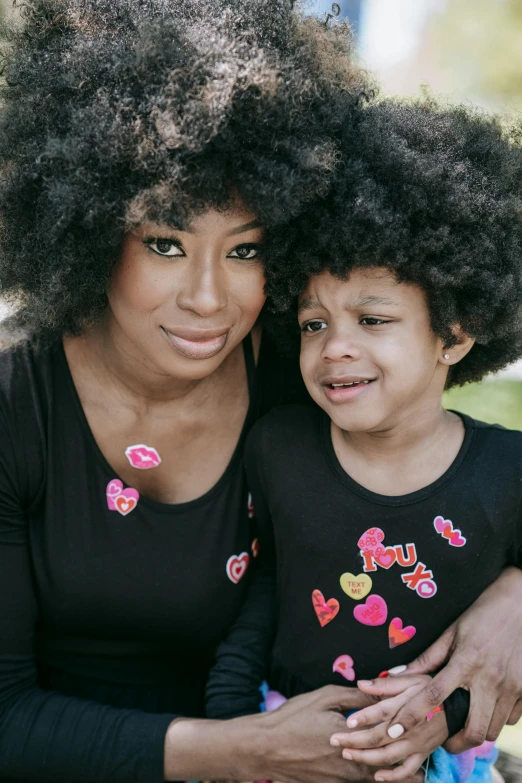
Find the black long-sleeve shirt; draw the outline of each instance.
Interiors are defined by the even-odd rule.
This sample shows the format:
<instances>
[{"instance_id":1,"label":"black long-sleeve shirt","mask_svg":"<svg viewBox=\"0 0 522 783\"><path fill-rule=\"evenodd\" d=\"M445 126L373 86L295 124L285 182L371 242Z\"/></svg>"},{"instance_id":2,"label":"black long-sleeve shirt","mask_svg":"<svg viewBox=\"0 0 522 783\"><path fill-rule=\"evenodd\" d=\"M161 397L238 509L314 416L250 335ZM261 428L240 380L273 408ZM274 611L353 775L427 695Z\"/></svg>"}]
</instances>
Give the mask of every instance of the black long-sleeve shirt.
<instances>
[{"instance_id":1,"label":"black long-sleeve shirt","mask_svg":"<svg viewBox=\"0 0 522 783\"><path fill-rule=\"evenodd\" d=\"M177 715L202 717L204 687L217 647L241 609L253 564L252 533L242 455L246 431L258 412L267 409L283 388L281 366L265 337L256 372L249 340L244 344L251 398L249 415L235 453L223 476L209 492L192 502L169 506L141 497L132 509L132 497L98 448L86 421L61 344L47 346L34 341L0 354L0 783L28 781L108 781L156 783L163 780L164 741L168 724ZM120 512L109 502L107 494L110 484L123 498Z\"/></svg>"},{"instance_id":2,"label":"black long-sleeve shirt","mask_svg":"<svg viewBox=\"0 0 522 783\"><path fill-rule=\"evenodd\" d=\"M289 697L329 683L350 685L356 679L375 678L383 671L412 660L437 639L499 575L505 566L522 562L522 433L476 422L464 415L465 438L457 458L445 474L428 487L401 497L377 495L354 482L341 467L332 445L329 418L314 406L288 406L269 414L256 424L247 440L246 463L260 537L260 562L263 568L233 629L219 651L207 688L207 714L216 718L248 713L259 700L255 686L260 673L267 674L270 686ZM468 707L462 690L446 703L451 734L463 727Z\"/></svg>"}]
</instances>

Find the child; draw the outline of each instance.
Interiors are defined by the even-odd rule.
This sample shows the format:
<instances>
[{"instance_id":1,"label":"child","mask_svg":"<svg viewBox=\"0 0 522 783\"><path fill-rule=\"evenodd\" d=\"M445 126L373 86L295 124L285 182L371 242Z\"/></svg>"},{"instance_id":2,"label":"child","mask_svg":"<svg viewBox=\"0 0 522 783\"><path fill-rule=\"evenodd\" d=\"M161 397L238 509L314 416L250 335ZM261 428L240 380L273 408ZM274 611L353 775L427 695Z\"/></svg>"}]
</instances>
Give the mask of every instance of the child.
<instances>
[{"instance_id":1,"label":"child","mask_svg":"<svg viewBox=\"0 0 522 783\"><path fill-rule=\"evenodd\" d=\"M274 249L267 257L268 289L274 302L297 305L301 342L301 372L314 406L291 406L272 412L253 428L247 444L247 468L260 535L260 571L264 591L248 602L228 640L223 644L208 689L209 711L239 715L252 702L271 632L275 631L268 676L271 687L288 697L323 685L375 678L423 652L509 564L522 564L522 435L441 408L444 389L478 379L522 356L522 153L495 122L467 110L384 102L366 109L346 139L345 158L334 193L295 227L281 253L294 241L295 270L280 271ZM376 780L402 780L415 773L424 759L462 725L449 704L403 738L386 723L344 737L345 757L377 766L407 759L400 768L377 772ZM269 627L270 581L277 582L277 629Z\"/></svg>"}]
</instances>

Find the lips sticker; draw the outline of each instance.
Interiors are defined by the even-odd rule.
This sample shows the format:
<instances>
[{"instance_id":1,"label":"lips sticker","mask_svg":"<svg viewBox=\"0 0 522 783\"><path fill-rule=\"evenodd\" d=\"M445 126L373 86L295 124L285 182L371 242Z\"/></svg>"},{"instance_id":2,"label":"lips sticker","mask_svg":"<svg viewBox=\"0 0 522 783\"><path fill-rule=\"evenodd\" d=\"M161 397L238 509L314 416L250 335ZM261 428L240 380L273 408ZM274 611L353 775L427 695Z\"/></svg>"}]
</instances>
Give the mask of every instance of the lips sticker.
<instances>
[{"instance_id":1,"label":"lips sticker","mask_svg":"<svg viewBox=\"0 0 522 783\"><path fill-rule=\"evenodd\" d=\"M232 555L228 560L226 566L226 572L229 579L235 584L237 584L245 574L249 564L250 558L248 552L244 552L239 555Z\"/></svg>"},{"instance_id":2,"label":"lips sticker","mask_svg":"<svg viewBox=\"0 0 522 783\"><path fill-rule=\"evenodd\" d=\"M462 535L460 530L454 528L451 520L444 519L444 517L439 515L434 520L434 527L437 533L447 540L451 546L458 547L465 546L467 539Z\"/></svg>"},{"instance_id":3,"label":"lips sticker","mask_svg":"<svg viewBox=\"0 0 522 783\"><path fill-rule=\"evenodd\" d=\"M156 467L161 464L161 459L156 449L143 444L137 444L129 447L125 451L125 455L133 468L140 470L147 470Z\"/></svg>"},{"instance_id":4,"label":"lips sticker","mask_svg":"<svg viewBox=\"0 0 522 783\"><path fill-rule=\"evenodd\" d=\"M108 484L106 488L106 497L109 510L116 511L125 516L132 512L136 507L140 496L138 491L133 488L123 488L123 483L118 479L113 479Z\"/></svg>"}]
</instances>

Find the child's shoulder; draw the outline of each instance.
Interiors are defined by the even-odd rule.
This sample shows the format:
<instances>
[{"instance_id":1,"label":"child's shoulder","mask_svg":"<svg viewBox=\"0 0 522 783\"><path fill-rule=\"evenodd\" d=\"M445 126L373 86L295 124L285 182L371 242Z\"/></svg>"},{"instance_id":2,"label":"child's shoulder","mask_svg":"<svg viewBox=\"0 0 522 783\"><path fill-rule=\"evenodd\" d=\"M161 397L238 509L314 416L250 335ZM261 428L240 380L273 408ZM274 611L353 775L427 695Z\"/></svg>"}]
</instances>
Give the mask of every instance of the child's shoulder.
<instances>
[{"instance_id":1,"label":"child's shoulder","mask_svg":"<svg viewBox=\"0 0 522 783\"><path fill-rule=\"evenodd\" d=\"M518 430L510 429L496 423L487 423L467 416L463 416L466 424L474 429L476 442L479 448L486 449L492 457L497 448L500 452L503 461L508 460L518 455L522 460L522 432Z\"/></svg>"},{"instance_id":2,"label":"child's shoulder","mask_svg":"<svg viewBox=\"0 0 522 783\"><path fill-rule=\"evenodd\" d=\"M257 421L250 432L248 439L249 446L255 443L256 447L271 448L285 446L293 448L302 446L305 441L316 440L319 435L321 416L325 414L316 405L298 404L291 404L276 407Z\"/></svg>"}]
</instances>

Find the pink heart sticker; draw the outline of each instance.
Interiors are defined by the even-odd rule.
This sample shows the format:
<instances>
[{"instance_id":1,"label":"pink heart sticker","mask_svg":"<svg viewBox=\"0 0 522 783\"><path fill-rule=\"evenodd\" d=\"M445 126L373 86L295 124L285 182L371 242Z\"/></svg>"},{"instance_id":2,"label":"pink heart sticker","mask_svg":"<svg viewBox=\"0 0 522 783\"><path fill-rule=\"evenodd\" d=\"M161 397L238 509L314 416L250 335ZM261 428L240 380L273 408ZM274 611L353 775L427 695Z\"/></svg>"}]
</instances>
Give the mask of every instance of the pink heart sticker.
<instances>
[{"instance_id":1,"label":"pink heart sticker","mask_svg":"<svg viewBox=\"0 0 522 783\"><path fill-rule=\"evenodd\" d=\"M358 542L358 546L361 552L370 554L375 557L376 556L384 551L384 546L382 546L382 542L384 539L385 535L381 528L370 528L362 535Z\"/></svg>"},{"instance_id":2,"label":"pink heart sticker","mask_svg":"<svg viewBox=\"0 0 522 783\"><path fill-rule=\"evenodd\" d=\"M117 510L114 504L114 499L122 493L123 487L123 483L118 479L112 479L108 484L106 490L106 495L108 507L111 510Z\"/></svg>"},{"instance_id":3,"label":"pink heart sticker","mask_svg":"<svg viewBox=\"0 0 522 783\"><path fill-rule=\"evenodd\" d=\"M389 628L389 644L391 649L402 644L410 640L416 633L416 628L412 625L403 628L403 621L399 618L394 618L391 622Z\"/></svg>"},{"instance_id":4,"label":"pink heart sticker","mask_svg":"<svg viewBox=\"0 0 522 783\"><path fill-rule=\"evenodd\" d=\"M355 679L354 662L351 656L345 654L340 656L333 662L333 672L339 673L344 678L349 681L354 681Z\"/></svg>"},{"instance_id":5,"label":"pink heart sticker","mask_svg":"<svg viewBox=\"0 0 522 783\"><path fill-rule=\"evenodd\" d=\"M161 459L156 449L143 444L135 444L137 445L130 446L125 450L125 454L132 467L141 470L147 470L156 467L161 464Z\"/></svg>"},{"instance_id":6,"label":"pink heart sticker","mask_svg":"<svg viewBox=\"0 0 522 783\"><path fill-rule=\"evenodd\" d=\"M395 563L396 559L396 553L394 547L387 547L382 553L375 556L375 560L378 564L386 569L388 569Z\"/></svg>"},{"instance_id":7,"label":"pink heart sticker","mask_svg":"<svg viewBox=\"0 0 522 783\"><path fill-rule=\"evenodd\" d=\"M239 555L232 555L228 560L226 566L226 572L229 579L236 585L244 575L247 569L250 559L248 552L244 552Z\"/></svg>"},{"instance_id":8,"label":"pink heart sticker","mask_svg":"<svg viewBox=\"0 0 522 783\"><path fill-rule=\"evenodd\" d=\"M365 604L359 604L354 609L354 615L356 620L365 625L372 626L380 626L386 622L388 611L387 605L383 598L377 595L371 594L366 600Z\"/></svg>"},{"instance_id":9,"label":"pink heart sticker","mask_svg":"<svg viewBox=\"0 0 522 783\"><path fill-rule=\"evenodd\" d=\"M125 516L132 512L136 507L139 499L139 492L132 488L127 488L120 493L114 500L115 510L119 512L123 516Z\"/></svg>"},{"instance_id":10,"label":"pink heart sticker","mask_svg":"<svg viewBox=\"0 0 522 783\"><path fill-rule=\"evenodd\" d=\"M460 529L455 529L451 520L448 520L439 515L434 520L434 527L437 533L441 534L443 538L447 539L450 545L456 547L461 547L466 544L467 540L461 533Z\"/></svg>"}]
</instances>

